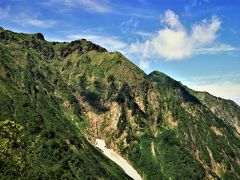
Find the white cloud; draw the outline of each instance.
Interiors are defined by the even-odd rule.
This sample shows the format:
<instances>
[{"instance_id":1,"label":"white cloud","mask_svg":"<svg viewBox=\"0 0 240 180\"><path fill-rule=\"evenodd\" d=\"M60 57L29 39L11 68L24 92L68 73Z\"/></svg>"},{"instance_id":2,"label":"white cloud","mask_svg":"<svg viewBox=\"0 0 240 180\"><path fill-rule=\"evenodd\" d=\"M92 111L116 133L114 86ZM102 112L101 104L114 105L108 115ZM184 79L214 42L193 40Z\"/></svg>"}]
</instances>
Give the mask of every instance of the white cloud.
<instances>
[{"instance_id":1,"label":"white cloud","mask_svg":"<svg viewBox=\"0 0 240 180\"><path fill-rule=\"evenodd\" d=\"M43 19L39 18L39 14L33 13L29 13L21 12L23 13L16 12L12 12L10 6L8 6L4 8L0 8L0 19L3 19L7 21L13 22L21 26L34 26L42 28L50 28L54 26L57 22L58 21L47 19Z\"/></svg>"},{"instance_id":2,"label":"white cloud","mask_svg":"<svg viewBox=\"0 0 240 180\"><path fill-rule=\"evenodd\" d=\"M231 46L223 44L213 46L214 42L217 37L217 32L220 28L221 22L215 15L209 20L204 20L191 26L190 31L187 31L180 21L178 15L171 10L167 10L161 20L161 22L164 27L162 28L152 36L144 42L140 43L139 42L131 44L130 52L146 59L159 59L163 58L166 60L180 60L191 56L194 54L203 54L221 52L232 51L236 49Z\"/></svg>"},{"instance_id":3,"label":"white cloud","mask_svg":"<svg viewBox=\"0 0 240 180\"><path fill-rule=\"evenodd\" d=\"M212 47L202 47L194 49L194 53L197 54L215 54L225 52L231 52L239 49L231 46L232 45L223 44L219 44L217 45L216 45Z\"/></svg>"},{"instance_id":4,"label":"white cloud","mask_svg":"<svg viewBox=\"0 0 240 180\"><path fill-rule=\"evenodd\" d=\"M132 18L128 19L130 20L124 21L122 22L120 26L120 28L122 32L123 33L127 33L131 31L134 31L138 25L138 21L136 21Z\"/></svg>"},{"instance_id":5,"label":"white cloud","mask_svg":"<svg viewBox=\"0 0 240 180\"><path fill-rule=\"evenodd\" d=\"M152 33L142 31L137 31L136 34L141 36L144 37L150 37L154 34Z\"/></svg>"},{"instance_id":6,"label":"white cloud","mask_svg":"<svg viewBox=\"0 0 240 180\"><path fill-rule=\"evenodd\" d=\"M168 28L164 28L166 29L161 30L155 34L152 38L147 40L143 43L135 43L131 44L130 51L135 54L142 56L146 58L166 58L167 60L180 59L191 55L192 51L192 46L190 41L187 36L186 32L182 31L175 31Z\"/></svg>"},{"instance_id":7,"label":"white cloud","mask_svg":"<svg viewBox=\"0 0 240 180\"><path fill-rule=\"evenodd\" d=\"M216 33L219 29L221 24L220 20L215 16L213 16L211 20L212 21L207 21L206 19L201 22L201 23L193 25L192 29L192 33L191 37L193 42L197 45L197 44L202 45L207 44L213 42L216 38L217 34Z\"/></svg>"},{"instance_id":8,"label":"white cloud","mask_svg":"<svg viewBox=\"0 0 240 180\"><path fill-rule=\"evenodd\" d=\"M182 30L183 28L181 23L180 23L178 15L176 15L173 11L169 10L167 10L161 20L161 23L165 23L171 28L177 30Z\"/></svg>"},{"instance_id":9,"label":"white cloud","mask_svg":"<svg viewBox=\"0 0 240 180\"><path fill-rule=\"evenodd\" d=\"M29 26L34 26L42 28L50 28L54 26L57 22L58 21L51 20L47 20L38 18L36 15L33 16L25 14L19 14L18 16L14 16L12 19L12 21L22 26L26 26L31 25Z\"/></svg>"},{"instance_id":10,"label":"white cloud","mask_svg":"<svg viewBox=\"0 0 240 180\"><path fill-rule=\"evenodd\" d=\"M65 10L69 10L69 8L74 8L72 7L80 6L84 8L89 11L94 12L103 13L111 11L111 7L108 4L108 0L50 0L45 2L42 4L49 5L54 5L58 4L59 5L63 5L67 7L63 9Z\"/></svg>"},{"instance_id":11,"label":"white cloud","mask_svg":"<svg viewBox=\"0 0 240 180\"><path fill-rule=\"evenodd\" d=\"M46 6L50 6L55 8L57 12L64 13L66 13L66 11L70 11L74 8L79 7L81 7L86 10L90 12L104 13L113 11L109 4L109 0L43 0L39 3Z\"/></svg>"},{"instance_id":12,"label":"white cloud","mask_svg":"<svg viewBox=\"0 0 240 180\"><path fill-rule=\"evenodd\" d=\"M111 51L124 51L125 47L126 49L128 45L120 40L116 37L115 36L111 36L88 34L75 34L73 35L69 35L66 37L70 40L73 40L80 39L84 38L100 45L106 48Z\"/></svg>"}]
</instances>

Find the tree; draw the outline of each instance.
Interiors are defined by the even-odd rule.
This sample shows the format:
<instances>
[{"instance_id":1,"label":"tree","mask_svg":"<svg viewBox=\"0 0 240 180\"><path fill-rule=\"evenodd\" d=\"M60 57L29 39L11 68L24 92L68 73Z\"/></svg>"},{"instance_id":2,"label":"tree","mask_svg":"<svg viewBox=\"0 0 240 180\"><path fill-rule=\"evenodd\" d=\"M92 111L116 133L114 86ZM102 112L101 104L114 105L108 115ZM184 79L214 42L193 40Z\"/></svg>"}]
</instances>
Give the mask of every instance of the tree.
<instances>
[{"instance_id":1,"label":"tree","mask_svg":"<svg viewBox=\"0 0 240 180\"><path fill-rule=\"evenodd\" d=\"M14 121L10 120L6 119L8 120L1 121L0 124L0 177L9 177L9 179L11 179L15 177L22 177L26 178L35 173L31 171L36 168L32 168L36 162L36 153L38 149L37 147L36 149L36 141L29 143L27 143L27 142L24 135L24 127Z\"/></svg>"}]
</instances>

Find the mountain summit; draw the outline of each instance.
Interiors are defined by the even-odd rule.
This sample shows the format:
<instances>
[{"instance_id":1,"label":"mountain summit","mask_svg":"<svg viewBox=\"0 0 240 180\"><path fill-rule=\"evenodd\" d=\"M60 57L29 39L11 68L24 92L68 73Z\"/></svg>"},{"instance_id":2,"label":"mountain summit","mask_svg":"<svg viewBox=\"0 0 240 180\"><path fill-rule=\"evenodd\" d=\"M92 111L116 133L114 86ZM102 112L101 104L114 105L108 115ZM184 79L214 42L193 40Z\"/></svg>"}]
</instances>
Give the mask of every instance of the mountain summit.
<instances>
[{"instance_id":1,"label":"mountain summit","mask_svg":"<svg viewBox=\"0 0 240 180\"><path fill-rule=\"evenodd\" d=\"M119 166L105 156L95 145L96 139L104 139L107 147L112 149L123 157L136 169L143 179L240 179L240 107L231 101L215 97L207 93L194 91L162 73L155 71L148 75L118 52L109 52L104 48L84 39L70 42L47 42L42 34L30 34L16 33L0 28L0 35L0 165L0 179L130 179Z\"/></svg>"}]
</instances>

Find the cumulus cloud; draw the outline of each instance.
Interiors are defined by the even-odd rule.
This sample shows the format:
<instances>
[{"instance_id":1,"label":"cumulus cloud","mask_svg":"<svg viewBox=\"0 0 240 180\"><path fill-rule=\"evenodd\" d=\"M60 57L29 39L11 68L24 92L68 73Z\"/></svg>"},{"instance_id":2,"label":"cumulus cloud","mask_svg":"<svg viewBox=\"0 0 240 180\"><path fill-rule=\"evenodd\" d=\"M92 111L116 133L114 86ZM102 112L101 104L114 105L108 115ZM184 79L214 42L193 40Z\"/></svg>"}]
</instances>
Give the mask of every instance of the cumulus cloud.
<instances>
[{"instance_id":1,"label":"cumulus cloud","mask_svg":"<svg viewBox=\"0 0 240 180\"><path fill-rule=\"evenodd\" d=\"M169 10L168 9L165 13L164 17L162 17L161 22L162 23L166 23L166 25L167 25L171 28L177 30L182 30L183 28L182 24L180 23L178 15L176 15L173 11Z\"/></svg>"},{"instance_id":2,"label":"cumulus cloud","mask_svg":"<svg viewBox=\"0 0 240 180\"><path fill-rule=\"evenodd\" d=\"M205 54L211 52L229 51L233 51L235 49L229 45L221 45L213 46L214 41L217 37L217 32L220 28L221 22L218 17L214 16L209 20L204 20L191 26L190 31L187 30L179 20L179 16L172 11L171 10L167 10L161 19L161 23L163 27L151 37L144 42L139 42L131 44L130 48L130 52L138 55L146 59L153 58L163 58L166 60L180 60L191 56L194 54Z\"/></svg>"},{"instance_id":3,"label":"cumulus cloud","mask_svg":"<svg viewBox=\"0 0 240 180\"><path fill-rule=\"evenodd\" d=\"M204 20L200 23L195 25L193 25L192 29L192 33L191 37L193 42L197 45L197 44L202 45L213 42L216 38L216 33L219 29L221 24L220 20L215 16L213 16L211 20L211 21Z\"/></svg>"}]
</instances>

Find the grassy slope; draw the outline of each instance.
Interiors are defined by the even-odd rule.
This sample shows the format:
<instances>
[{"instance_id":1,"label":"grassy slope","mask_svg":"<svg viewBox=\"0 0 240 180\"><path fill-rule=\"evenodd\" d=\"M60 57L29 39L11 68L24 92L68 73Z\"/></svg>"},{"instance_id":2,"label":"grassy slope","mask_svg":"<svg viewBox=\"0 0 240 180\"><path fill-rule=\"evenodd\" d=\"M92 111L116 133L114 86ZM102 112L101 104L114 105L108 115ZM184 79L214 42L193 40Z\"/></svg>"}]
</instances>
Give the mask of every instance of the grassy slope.
<instances>
[{"instance_id":1,"label":"grassy slope","mask_svg":"<svg viewBox=\"0 0 240 180\"><path fill-rule=\"evenodd\" d=\"M190 90L188 91L197 97L197 98L215 114L220 118L224 120L227 123L231 124L240 135L240 107L234 102L230 100L227 100L213 96L206 92L199 92Z\"/></svg>"},{"instance_id":2,"label":"grassy slope","mask_svg":"<svg viewBox=\"0 0 240 180\"><path fill-rule=\"evenodd\" d=\"M51 58L55 55L51 45L35 36L29 35L14 34L9 32L4 32L6 37L0 43L0 105L1 133L0 178L3 179L23 178L28 179L85 179L90 178L125 179L129 179L121 169L111 161L104 156L88 142L81 132L81 126L76 126L76 123L80 125L84 126L84 121L79 113L75 113L74 120L72 117L73 111L70 107L67 111L62 104L63 98L71 98L71 89L62 82L60 86L56 86L50 81L56 78L48 67L48 60L46 60L52 53ZM25 42L30 42L34 44L27 48L22 48ZM62 99L56 96L56 92L61 92ZM74 100L69 106L77 106ZM47 53L38 53L38 48L43 48L39 50ZM21 134L21 138L17 140L18 134ZM17 126L11 127L13 123Z\"/></svg>"},{"instance_id":3,"label":"grassy slope","mask_svg":"<svg viewBox=\"0 0 240 180\"><path fill-rule=\"evenodd\" d=\"M172 112L173 117L178 123L177 131L185 146L203 166L208 173L215 178L219 176L227 178L231 177L236 179L239 175L239 165L237 161L240 156L239 146L240 148L239 138L233 126L230 125L223 120L217 117L217 114L213 114L209 109L202 105L202 102L188 92L187 89L178 82L163 74L158 72L154 72L149 75L152 80L156 82L156 85L163 97L168 97L163 102L164 109ZM166 95L170 92L171 96ZM171 100L171 104L167 103Z\"/></svg>"}]
</instances>

